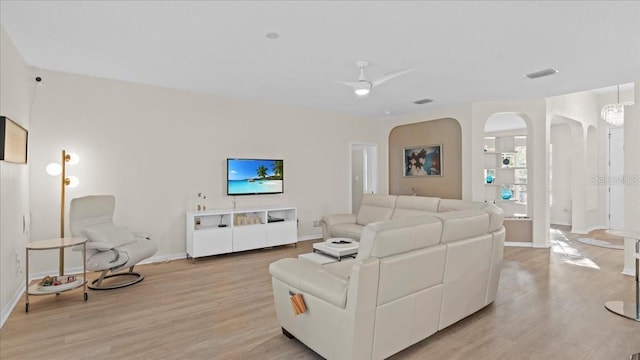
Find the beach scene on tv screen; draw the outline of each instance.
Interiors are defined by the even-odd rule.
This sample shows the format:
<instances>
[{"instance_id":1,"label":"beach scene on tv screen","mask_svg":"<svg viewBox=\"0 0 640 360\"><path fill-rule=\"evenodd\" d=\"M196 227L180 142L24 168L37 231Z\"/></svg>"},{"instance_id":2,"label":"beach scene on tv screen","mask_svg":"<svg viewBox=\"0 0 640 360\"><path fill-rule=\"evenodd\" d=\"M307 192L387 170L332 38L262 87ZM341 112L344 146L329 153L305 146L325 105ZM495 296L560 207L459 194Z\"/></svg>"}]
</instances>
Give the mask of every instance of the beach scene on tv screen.
<instances>
[{"instance_id":1,"label":"beach scene on tv screen","mask_svg":"<svg viewBox=\"0 0 640 360\"><path fill-rule=\"evenodd\" d=\"M271 193L279 193L283 192L283 160L258 160L236 159L228 159L228 194L248 194Z\"/></svg>"}]
</instances>

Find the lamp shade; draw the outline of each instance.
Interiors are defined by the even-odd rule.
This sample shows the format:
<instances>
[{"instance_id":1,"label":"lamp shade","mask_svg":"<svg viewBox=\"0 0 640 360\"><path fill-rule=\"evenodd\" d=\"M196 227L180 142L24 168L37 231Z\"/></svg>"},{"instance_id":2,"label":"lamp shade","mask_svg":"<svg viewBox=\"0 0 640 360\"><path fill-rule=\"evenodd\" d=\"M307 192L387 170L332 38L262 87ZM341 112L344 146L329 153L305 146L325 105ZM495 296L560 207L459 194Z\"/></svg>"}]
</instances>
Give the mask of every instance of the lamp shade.
<instances>
[{"instance_id":1,"label":"lamp shade","mask_svg":"<svg viewBox=\"0 0 640 360\"><path fill-rule=\"evenodd\" d=\"M54 176L60 175L62 171L62 167L60 164L56 163L51 163L47 165L46 170L46 171L49 175Z\"/></svg>"},{"instance_id":2,"label":"lamp shade","mask_svg":"<svg viewBox=\"0 0 640 360\"><path fill-rule=\"evenodd\" d=\"M69 165L74 165L78 163L79 161L80 160L78 155L74 153L68 153L68 159L67 161Z\"/></svg>"},{"instance_id":3,"label":"lamp shade","mask_svg":"<svg viewBox=\"0 0 640 360\"><path fill-rule=\"evenodd\" d=\"M78 178L74 176L71 176L67 178L68 181L67 186L70 186L68 187L73 188L79 185L79 180Z\"/></svg>"}]
</instances>

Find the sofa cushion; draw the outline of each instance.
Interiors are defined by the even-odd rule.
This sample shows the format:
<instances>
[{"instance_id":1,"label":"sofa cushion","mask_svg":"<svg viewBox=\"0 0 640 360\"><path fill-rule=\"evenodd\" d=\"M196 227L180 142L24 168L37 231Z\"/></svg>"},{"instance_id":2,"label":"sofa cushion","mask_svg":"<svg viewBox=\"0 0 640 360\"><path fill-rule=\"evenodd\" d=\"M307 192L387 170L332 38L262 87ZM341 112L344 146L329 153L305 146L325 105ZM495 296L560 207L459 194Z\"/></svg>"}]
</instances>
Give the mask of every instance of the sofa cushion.
<instances>
[{"instance_id":1,"label":"sofa cushion","mask_svg":"<svg viewBox=\"0 0 640 360\"><path fill-rule=\"evenodd\" d=\"M443 281L445 263L446 245L440 244L402 254L395 255L380 260L380 275L377 304L381 305L395 300L439 284ZM409 274L420 274L420 276L406 276Z\"/></svg>"},{"instance_id":2,"label":"sofa cushion","mask_svg":"<svg viewBox=\"0 0 640 360\"><path fill-rule=\"evenodd\" d=\"M467 210L463 210L451 212L440 213L434 216L442 221L442 233L441 242L445 243L462 239L474 237L480 235L487 234L489 225L489 214L483 210L469 209Z\"/></svg>"},{"instance_id":3,"label":"sofa cushion","mask_svg":"<svg viewBox=\"0 0 640 360\"><path fill-rule=\"evenodd\" d=\"M307 261L289 258L285 258L270 264L269 271L272 276L291 286L304 292L342 308L346 307L346 302L348 282L347 280L332 274L324 270L322 266Z\"/></svg>"},{"instance_id":4,"label":"sofa cushion","mask_svg":"<svg viewBox=\"0 0 640 360\"><path fill-rule=\"evenodd\" d=\"M380 258L392 255L399 254L433 245L439 243L442 229L442 224L440 220L432 216L426 215L420 215L407 218L375 223L365 226L360 241L360 246L356 260L358 261L373 257Z\"/></svg>"},{"instance_id":5,"label":"sofa cushion","mask_svg":"<svg viewBox=\"0 0 640 360\"><path fill-rule=\"evenodd\" d=\"M438 212L439 202L440 204L440 198L434 197L412 196L398 196L396 201L395 208L391 217L393 219L404 218L417 215L432 215Z\"/></svg>"},{"instance_id":6,"label":"sofa cushion","mask_svg":"<svg viewBox=\"0 0 640 360\"><path fill-rule=\"evenodd\" d=\"M391 195L367 194L363 197L360 209L359 209L357 216L356 223L363 226L372 223L390 219L394 209L397 196Z\"/></svg>"},{"instance_id":7,"label":"sofa cushion","mask_svg":"<svg viewBox=\"0 0 640 360\"><path fill-rule=\"evenodd\" d=\"M364 226L356 224L338 224L331 227L331 237L343 237L350 238L355 240L359 240Z\"/></svg>"}]
</instances>

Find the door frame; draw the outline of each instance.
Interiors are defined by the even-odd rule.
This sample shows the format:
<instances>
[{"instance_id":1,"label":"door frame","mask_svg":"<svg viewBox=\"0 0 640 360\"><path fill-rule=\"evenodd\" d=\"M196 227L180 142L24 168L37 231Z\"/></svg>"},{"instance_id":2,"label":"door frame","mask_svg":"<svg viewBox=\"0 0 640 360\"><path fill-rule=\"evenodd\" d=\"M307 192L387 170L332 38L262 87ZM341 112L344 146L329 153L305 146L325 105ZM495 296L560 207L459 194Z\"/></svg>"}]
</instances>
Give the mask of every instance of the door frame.
<instances>
[{"instance_id":1,"label":"door frame","mask_svg":"<svg viewBox=\"0 0 640 360\"><path fill-rule=\"evenodd\" d=\"M607 136L606 159L606 182L607 186L606 195L606 218L607 228L611 230L611 189L612 185L611 162L611 130L618 130L622 131L622 138L624 141L624 127L620 127L608 126L607 129ZM624 225L624 204L622 204L623 219L622 220ZM623 174L624 172L624 158L623 159ZM624 149L622 155L624 156Z\"/></svg>"},{"instance_id":2,"label":"door frame","mask_svg":"<svg viewBox=\"0 0 640 360\"><path fill-rule=\"evenodd\" d=\"M358 142L349 142L348 182L348 205L349 213L353 213L353 208L352 203L353 195L352 180L354 175L353 172L353 151L360 149L368 149L367 156L367 162L366 166L368 177L372 177L370 183L374 193L378 193L378 144L374 143Z\"/></svg>"}]
</instances>

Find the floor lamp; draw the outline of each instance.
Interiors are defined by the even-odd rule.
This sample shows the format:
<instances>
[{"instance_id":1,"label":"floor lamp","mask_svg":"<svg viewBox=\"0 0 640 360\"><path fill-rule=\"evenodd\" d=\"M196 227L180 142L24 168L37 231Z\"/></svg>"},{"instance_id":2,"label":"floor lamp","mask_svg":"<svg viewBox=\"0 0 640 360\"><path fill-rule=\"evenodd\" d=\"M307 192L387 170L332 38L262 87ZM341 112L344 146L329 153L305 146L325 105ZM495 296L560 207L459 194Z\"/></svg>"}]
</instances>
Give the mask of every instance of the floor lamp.
<instances>
[{"instance_id":1,"label":"floor lamp","mask_svg":"<svg viewBox=\"0 0 640 360\"><path fill-rule=\"evenodd\" d=\"M72 187L76 187L79 183L79 179L74 176L66 177L66 167L67 163L70 165L74 165L79 162L79 158L76 154L68 153L64 150L62 150L61 163L50 163L46 168L47 173L50 175L55 176L61 175L61 194L60 217L60 239L65 237L64 225L65 223L65 191L67 186ZM60 249L59 260L60 275L64 275L64 248Z\"/></svg>"}]
</instances>

